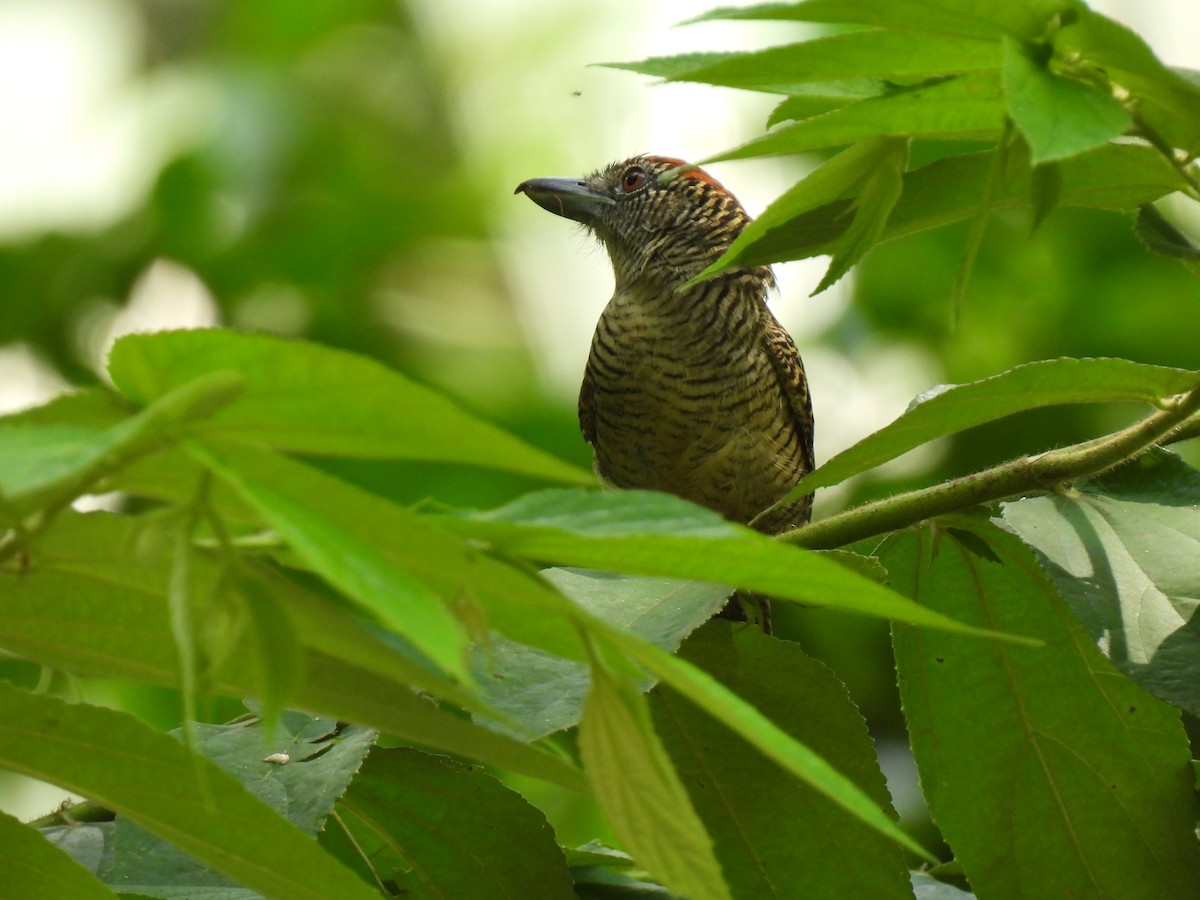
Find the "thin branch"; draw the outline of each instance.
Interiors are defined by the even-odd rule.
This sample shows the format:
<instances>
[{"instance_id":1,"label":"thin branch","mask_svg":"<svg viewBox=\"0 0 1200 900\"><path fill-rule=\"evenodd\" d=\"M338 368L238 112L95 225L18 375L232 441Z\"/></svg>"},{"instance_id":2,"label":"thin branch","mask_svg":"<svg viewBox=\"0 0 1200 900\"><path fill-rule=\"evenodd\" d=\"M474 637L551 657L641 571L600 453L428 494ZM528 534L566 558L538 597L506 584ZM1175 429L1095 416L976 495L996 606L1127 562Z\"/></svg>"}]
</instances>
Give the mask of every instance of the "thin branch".
<instances>
[{"instance_id":1,"label":"thin branch","mask_svg":"<svg viewBox=\"0 0 1200 900\"><path fill-rule=\"evenodd\" d=\"M1196 423L1187 421L1200 410L1200 387L1165 401L1160 410L1120 432L1079 444L1013 460L990 469L925 488L874 501L777 536L779 540L813 549L831 549L921 522L935 516L1011 497L1051 490L1064 483L1099 474L1140 454L1182 427L1194 430Z\"/></svg>"}]
</instances>

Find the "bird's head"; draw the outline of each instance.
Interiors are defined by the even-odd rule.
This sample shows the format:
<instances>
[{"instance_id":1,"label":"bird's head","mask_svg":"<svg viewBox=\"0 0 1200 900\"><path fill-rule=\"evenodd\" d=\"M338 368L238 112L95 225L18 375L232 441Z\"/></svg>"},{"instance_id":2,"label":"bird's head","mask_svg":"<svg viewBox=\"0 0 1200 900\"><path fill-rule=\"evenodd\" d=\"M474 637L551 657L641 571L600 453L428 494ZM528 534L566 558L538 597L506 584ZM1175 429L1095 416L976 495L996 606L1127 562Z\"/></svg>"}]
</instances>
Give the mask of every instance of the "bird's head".
<instances>
[{"instance_id":1,"label":"bird's head","mask_svg":"<svg viewBox=\"0 0 1200 900\"><path fill-rule=\"evenodd\" d=\"M721 256L750 220L737 199L705 171L673 158L644 155L616 163L582 178L536 178L521 183L516 189L550 212L581 222L600 238L609 250L619 290L635 285L679 287ZM769 283L770 273L764 266L761 276Z\"/></svg>"}]
</instances>

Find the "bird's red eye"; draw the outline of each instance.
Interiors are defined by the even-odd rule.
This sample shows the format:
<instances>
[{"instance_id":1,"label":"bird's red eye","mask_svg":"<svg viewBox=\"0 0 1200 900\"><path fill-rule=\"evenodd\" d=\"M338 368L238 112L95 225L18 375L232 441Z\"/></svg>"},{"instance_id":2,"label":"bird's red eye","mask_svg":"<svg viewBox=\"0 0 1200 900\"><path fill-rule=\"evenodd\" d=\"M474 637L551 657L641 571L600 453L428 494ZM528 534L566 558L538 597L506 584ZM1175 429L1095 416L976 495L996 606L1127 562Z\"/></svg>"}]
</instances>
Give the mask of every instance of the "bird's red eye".
<instances>
[{"instance_id":1,"label":"bird's red eye","mask_svg":"<svg viewBox=\"0 0 1200 900\"><path fill-rule=\"evenodd\" d=\"M635 166L627 170L624 174L622 181L622 187L625 192L631 192L642 186L646 182L647 175L644 169Z\"/></svg>"}]
</instances>

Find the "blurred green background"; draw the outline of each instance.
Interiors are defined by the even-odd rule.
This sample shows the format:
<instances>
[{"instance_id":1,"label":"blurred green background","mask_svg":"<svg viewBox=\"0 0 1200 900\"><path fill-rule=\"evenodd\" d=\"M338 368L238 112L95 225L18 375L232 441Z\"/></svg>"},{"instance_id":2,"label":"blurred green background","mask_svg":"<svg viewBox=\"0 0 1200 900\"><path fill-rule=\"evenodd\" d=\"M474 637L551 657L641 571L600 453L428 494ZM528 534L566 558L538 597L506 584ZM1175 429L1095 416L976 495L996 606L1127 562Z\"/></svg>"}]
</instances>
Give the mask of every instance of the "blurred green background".
<instances>
[{"instance_id":1,"label":"blurred green background","mask_svg":"<svg viewBox=\"0 0 1200 900\"><path fill-rule=\"evenodd\" d=\"M651 86L647 79L590 65L693 50L745 48L799 39L800 26L718 23L672 28L706 6L668 0L610 2L311 0L0 0L0 410L42 402L59 389L97 382L110 341L128 330L216 324L292 335L372 355L562 457L589 466L590 453L577 432L574 403L592 326L612 287L606 257L582 232L511 193L516 182L538 175L577 174L643 150L698 160L755 135L773 103L770 98L689 85ZM936 384L981 378L1030 359L1107 355L1166 365L1200 368L1198 283L1179 266L1144 253L1123 216L1060 210L1034 235L1023 217L994 217L956 328L950 299L966 228L951 228L881 248L833 290L808 300L823 268L821 260L782 266L775 310L797 337L812 380L822 460L895 417L914 395ZM905 745L885 627L831 612L780 609L777 630L830 662L848 684L872 727L900 810L929 841ZM921 451L818 499L818 516L872 495L957 474L1018 454L1089 437L1127 422L1137 410L1076 408L1022 416ZM408 503L430 498L464 507L495 505L535 486L503 475L438 467L356 462L333 466L341 475ZM713 170L755 213L816 162L810 159L723 164ZM87 684L74 687L93 701L119 703L166 728L178 718L174 696L117 685ZM1196 14L1181 0L1134 24L1151 38L1184 33ZM42 812L58 797L0 781L0 808ZM574 844L593 836L587 811L555 812L561 839ZM38 673L10 664L14 676L30 683Z\"/></svg>"}]
</instances>

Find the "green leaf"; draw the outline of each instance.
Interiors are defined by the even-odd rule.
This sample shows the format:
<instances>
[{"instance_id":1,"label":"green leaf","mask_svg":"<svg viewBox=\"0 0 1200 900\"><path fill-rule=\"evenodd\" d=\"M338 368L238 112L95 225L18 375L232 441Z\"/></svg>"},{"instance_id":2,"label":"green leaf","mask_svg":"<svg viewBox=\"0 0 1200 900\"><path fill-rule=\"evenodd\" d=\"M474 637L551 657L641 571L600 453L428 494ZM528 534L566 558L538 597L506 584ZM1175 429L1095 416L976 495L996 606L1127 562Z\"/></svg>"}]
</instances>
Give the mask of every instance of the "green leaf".
<instances>
[{"instance_id":1,"label":"green leaf","mask_svg":"<svg viewBox=\"0 0 1200 900\"><path fill-rule=\"evenodd\" d=\"M595 797L613 831L642 867L674 892L699 900L730 898L712 843L656 733L641 689L613 670L597 648L593 653L592 683L579 728L579 749Z\"/></svg>"},{"instance_id":2,"label":"green leaf","mask_svg":"<svg viewBox=\"0 0 1200 900\"><path fill-rule=\"evenodd\" d=\"M86 796L150 830L228 876L267 895L322 900L331 896L366 899L378 896L346 868L319 849L313 841L248 792L243 785L205 759L193 756L175 739L155 732L125 713L28 694L0 682L0 765L53 783Z\"/></svg>"},{"instance_id":3,"label":"green leaf","mask_svg":"<svg viewBox=\"0 0 1200 900\"><path fill-rule=\"evenodd\" d=\"M867 145L878 143L877 164L856 195L853 207L853 220L837 240L829 267L812 294L820 293L835 283L875 245L902 191L902 175L907 165L910 142L894 138L885 138L862 142Z\"/></svg>"},{"instance_id":4,"label":"green leaf","mask_svg":"<svg viewBox=\"0 0 1200 900\"><path fill-rule=\"evenodd\" d=\"M1122 134L1130 124L1129 115L1117 100L1082 82L1054 74L1046 68L1044 60L1035 59L1031 47L1006 36L1004 42L1003 86L1009 114L1030 146L1034 165L1067 158L1097 147Z\"/></svg>"},{"instance_id":5,"label":"green leaf","mask_svg":"<svg viewBox=\"0 0 1200 900\"><path fill-rule=\"evenodd\" d=\"M724 255L694 278L692 282L698 282L731 266L742 265L780 225L794 220L805 213L844 197L857 194L855 201L837 213L847 224L833 240L829 249L834 257L817 293L829 285L831 276L839 276L867 249L882 230L900 191L902 173L907 160L907 143L893 139L871 139L854 144L811 173L778 199L744 229Z\"/></svg>"},{"instance_id":6,"label":"green leaf","mask_svg":"<svg viewBox=\"0 0 1200 900\"><path fill-rule=\"evenodd\" d=\"M438 594L408 571L405 558L397 559L376 538L383 533L400 540L411 537L415 544L409 551L424 556L426 565L448 568L463 565L464 550L451 540L437 541L438 535L409 520L399 508L307 466L258 448L214 448L193 446L193 455L239 492L313 569L375 616L380 623L399 634L448 673L465 678L466 632ZM393 532L406 526L411 535Z\"/></svg>"},{"instance_id":7,"label":"green leaf","mask_svg":"<svg viewBox=\"0 0 1200 900\"><path fill-rule=\"evenodd\" d=\"M907 868L899 847L872 830L835 803L757 752L753 746L670 689L659 688L650 695L655 727L713 841L732 894L739 897L828 896L911 898ZM756 630L714 621L687 639L679 655L708 673L762 712L786 732L826 759L835 760L839 770L865 791L890 816L891 804L872 741L846 690L829 669L803 653L798 645L770 638Z\"/></svg>"},{"instance_id":8,"label":"green leaf","mask_svg":"<svg viewBox=\"0 0 1200 900\"><path fill-rule=\"evenodd\" d=\"M709 158L705 162L773 156L844 145L875 137L910 137L931 139L995 141L1001 133L1005 116L1004 100L996 72L983 72L932 81L893 90L863 99L845 97L838 108L779 129ZM799 97L784 101L771 116L775 121L782 114L793 116L794 100L812 103L811 97ZM832 98L820 97L825 103L833 102Z\"/></svg>"},{"instance_id":9,"label":"green leaf","mask_svg":"<svg viewBox=\"0 0 1200 900\"><path fill-rule=\"evenodd\" d=\"M1187 740L1177 712L1119 675L1104 658L1038 566L1031 552L1014 536L984 521L962 517L925 530L902 532L888 539L879 552L895 585L920 602L987 627L1021 630L1046 640L1043 648L983 643L901 625L893 627L901 695L914 753L931 810L969 881L980 896L1012 897L1093 896L1172 898L1193 894L1200 874Z\"/></svg>"},{"instance_id":10,"label":"green leaf","mask_svg":"<svg viewBox=\"0 0 1200 900\"><path fill-rule=\"evenodd\" d=\"M340 726L332 720L295 712L286 714L268 733L258 721L219 726L198 724L198 751L240 781L253 795L306 834L315 836L373 745L376 732L356 726ZM123 816L117 816L110 879L125 892L139 892L154 895L194 896L203 891L237 887L233 882ZM270 762L263 758L273 753L278 762Z\"/></svg>"},{"instance_id":11,"label":"green leaf","mask_svg":"<svg viewBox=\"0 0 1200 900\"><path fill-rule=\"evenodd\" d=\"M1186 181L1169 161L1152 148L1130 144L1109 144L1059 163L1062 178L1060 205L1125 211L1188 187ZM885 242L971 218L978 213L994 168L994 151L945 158L905 174L902 194L879 240ZM850 220L845 216L850 200L837 197L813 208L804 203L790 219L781 215L769 230L758 230L754 248L741 253L740 264L746 266L801 259L829 253ZM1004 178L993 196L992 207L997 210L1031 208L1031 171L1025 158L1010 149Z\"/></svg>"},{"instance_id":12,"label":"green leaf","mask_svg":"<svg viewBox=\"0 0 1200 900\"><path fill-rule=\"evenodd\" d=\"M1073 16L1073 20L1054 34L1054 51L1059 59L1087 67L1092 77L1112 84L1131 95L1135 103L1137 126L1151 133L1157 143L1181 150L1189 161L1200 152L1200 83L1164 65L1142 38L1125 26L1081 6Z\"/></svg>"},{"instance_id":13,"label":"green leaf","mask_svg":"<svg viewBox=\"0 0 1200 900\"><path fill-rule=\"evenodd\" d=\"M772 112L767 123L768 128L785 121L807 119L866 99L880 96L888 90L888 83L880 79L855 79L849 80L798 85L792 87L792 95L781 101Z\"/></svg>"},{"instance_id":14,"label":"green leaf","mask_svg":"<svg viewBox=\"0 0 1200 900\"><path fill-rule=\"evenodd\" d=\"M918 397L900 417L827 461L803 479L790 496L799 497L818 488L839 483L852 476L878 466L932 440L1027 410L1063 404L1134 401L1157 405L1164 399L1190 389L1200 382L1200 372L1140 364L1121 359L1081 359L1062 358L1019 365L1004 373L962 385L941 385Z\"/></svg>"},{"instance_id":15,"label":"green leaf","mask_svg":"<svg viewBox=\"0 0 1200 900\"><path fill-rule=\"evenodd\" d=\"M1004 504L1003 519L1038 553L1049 576L1114 667L1156 696L1200 716L1200 638L1194 624L1196 598L1200 592L1200 556L1195 552L1200 539L1200 473L1166 450L1155 450L1107 475L1076 485L1071 491Z\"/></svg>"},{"instance_id":16,"label":"green leaf","mask_svg":"<svg viewBox=\"0 0 1200 900\"><path fill-rule=\"evenodd\" d=\"M1166 219L1153 205L1145 204L1139 208L1135 226L1135 233L1148 249L1163 256L1180 260L1194 274L1200 275L1200 248L1187 236Z\"/></svg>"},{"instance_id":17,"label":"green leaf","mask_svg":"<svg viewBox=\"0 0 1200 900\"><path fill-rule=\"evenodd\" d=\"M876 77L902 83L917 81L940 75L997 69L1002 61L997 42L948 35L882 30L852 32L753 52L733 54L705 65L697 65L696 57L683 57L677 61L656 59L638 63L619 64L620 68L657 75L668 73L668 80L698 82L730 87L787 94L798 84Z\"/></svg>"},{"instance_id":18,"label":"green leaf","mask_svg":"<svg viewBox=\"0 0 1200 900\"><path fill-rule=\"evenodd\" d=\"M81 865L36 830L3 813L0 813L0 895L7 900L45 900L49 897L59 897L83 900L112 900L116 895L95 878Z\"/></svg>"},{"instance_id":19,"label":"green leaf","mask_svg":"<svg viewBox=\"0 0 1200 900\"><path fill-rule=\"evenodd\" d=\"M812 605L836 608L958 631L960 624L906 601L888 589L815 553L790 546L723 519L720 515L664 493L633 491L590 492L574 490L550 490L529 494L508 505L489 512L440 519L441 524L467 538L484 542L506 554L558 564L634 574L689 579L730 585ZM995 633L974 631L994 638Z\"/></svg>"},{"instance_id":20,"label":"green leaf","mask_svg":"<svg viewBox=\"0 0 1200 900\"><path fill-rule=\"evenodd\" d=\"M585 570L549 569L540 574L574 603L598 617L669 651L675 651L684 637L717 613L725 604L733 590L729 587L692 581L630 577ZM493 634L473 652L473 669L489 705L523 727L517 736L537 738L577 725L591 683L587 664L558 657Z\"/></svg>"},{"instance_id":21,"label":"green leaf","mask_svg":"<svg viewBox=\"0 0 1200 900\"><path fill-rule=\"evenodd\" d=\"M321 844L389 896L460 898L487 897L574 898L565 858L543 813L480 768L409 749L374 750L337 807L334 818L321 838Z\"/></svg>"},{"instance_id":22,"label":"green leaf","mask_svg":"<svg viewBox=\"0 0 1200 900\"><path fill-rule=\"evenodd\" d=\"M933 859L919 844L903 832L881 808L856 785L809 748L797 741L759 711L709 675L689 663L635 638L598 620L584 618L581 623L592 633L656 676L660 680L745 739L763 754L828 797L872 828L926 859Z\"/></svg>"},{"instance_id":23,"label":"green leaf","mask_svg":"<svg viewBox=\"0 0 1200 900\"><path fill-rule=\"evenodd\" d=\"M293 551L309 566L447 672L465 678L468 628L481 633L485 624L511 638L561 655L578 657L580 650L575 634L561 614L562 599L530 575L496 561L439 527L431 517L417 514L296 461L257 448L209 445L192 447L197 457L238 491L288 543Z\"/></svg>"},{"instance_id":24,"label":"green leaf","mask_svg":"<svg viewBox=\"0 0 1200 900\"><path fill-rule=\"evenodd\" d=\"M86 492L97 480L156 448L181 425L211 415L216 409L233 401L242 387L242 379L234 372L205 373L193 379L183 379L140 413L107 426L90 424L26 424L0 423L0 491L26 511L38 506L58 507Z\"/></svg>"},{"instance_id":25,"label":"green leaf","mask_svg":"<svg viewBox=\"0 0 1200 900\"><path fill-rule=\"evenodd\" d=\"M143 522L103 513L83 515L65 512L35 546L26 570L0 574L0 647L63 671L179 687L179 669L165 609L170 547L165 537ZM294 693L295 704L319 713L380 728L401 739L472 758L579 789L582 775L561 759L443 711L428 698L430 694L479 713L488 706L412 654L332 602L260 566L249 567L250 576L278 598L303 648L300 677ZM238 645L207 675L211 691L237 697L260 693L260 671L248 639ZM197 553L191 573L202 584L216 581L216 566Z\"/></svg>"},{"instance_id":26,"label":"green leaf","mask_svg":"<svg viewBox=\"0 0 1200 900\"><path fill-rule=\"evenodd\" d=\"M114 345L109 360L109 372L118 389L136 402L146 404L190 380L215 371L234 371L245 377L245 388L236 400L193 431L209 436L264 443L279 449L316 454L439 461L499 469L559 482L592 483L595 478L464 412L451 401L371 359L309 343L267 335L215 330L189 330L125 336Z\"/></svg>"},{"instance_id":27,"label":"green leaf","mask_svg":"<svg viewBox=\"0 0 1200 900\"><path fill-rule=\"evenodd\" d=\"M804 0L796 3L771 3L754 6L716 9L689 21L695 22L723 19L774 20L891 27L904 31L928 31L974 37L994 38L1005 32L1032 39L1041 35L1052 16L1072 6L1067 0L1024 0L1016 4L1008 0L890 0L884 4L876 0Z\"/></svg>"}]
</instances>

